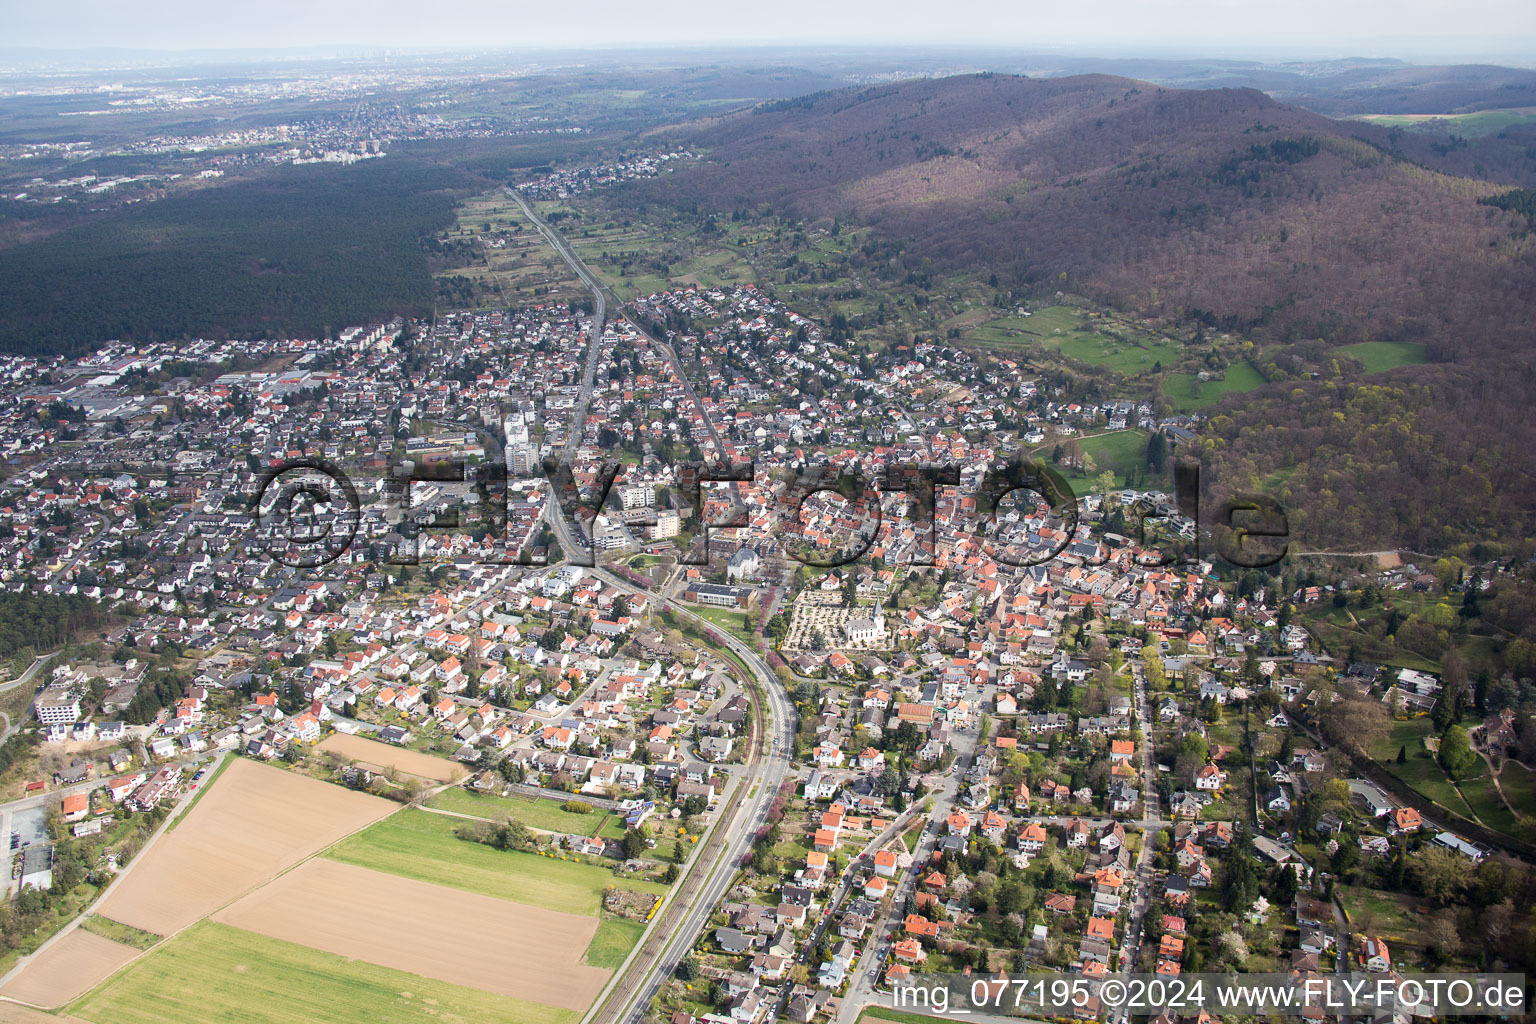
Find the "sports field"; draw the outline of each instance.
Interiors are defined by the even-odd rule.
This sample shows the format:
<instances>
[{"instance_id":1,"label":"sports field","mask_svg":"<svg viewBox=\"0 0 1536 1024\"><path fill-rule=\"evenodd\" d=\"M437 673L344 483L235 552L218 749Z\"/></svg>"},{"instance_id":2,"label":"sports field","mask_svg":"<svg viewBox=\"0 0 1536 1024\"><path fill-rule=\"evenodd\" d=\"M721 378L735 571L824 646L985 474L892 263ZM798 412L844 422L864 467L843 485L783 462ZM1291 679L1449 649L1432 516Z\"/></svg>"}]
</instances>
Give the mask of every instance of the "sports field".
<instances>
[{"instance_id":1,"label":"sports field","mask_svg":"<svg viewBox=\"0 0 1536 1024\"><path fill-rule=\"evenodd\" d=\"M348 760L375 770L393 769L425 779L441 782L454 782L467 776L467 768L452 761L359 736L335 732L318 745L320 751L334 753Z\"/></svg>"},{"instance_id":2,"label":"sports field","mask_svg":"<svg viewBox=\"0 0 1536 1024\"><path fill-rule=\"evenodd\" d=\"M610 971L579 963L599 926L596 918L523 905L316 857L214 915L214 921L319 950L452 983L551 1006L584 1012L604 985Z\"/></svg>"},{"instance_id":3,"label":"sports field","mask_svg":"<svg viewBox=\"0 0 1536 1024\"><path fill-rule=\"evenodd\" d=\"M603 890L617 881L611 872L593 865L529 853L502 850L457 838L453 830L465 823L461 820L416 809L405 809L353 836L325 854L334 860L538 907L584 915L598 915ZM664 885L626 878L617 884L622 888L658 894L666 891Z\"/></svg>"},{"instance_id":4,"label":"sports field","mask_svg":"<svg viewBox=\"0 0 1536 1024\"><path fill-rule=\"evenodd\" d=\"M214 923L200 923L116 975L68 1009L71 1014L97 1024L205 1024L253 1024L418 1024L425 1021L500 1022L504 1024L576 1024L582 1013L511 998L341 956Z\"/></svg>"},{"instance_id":5,"label":"sports field","mask_svg":"<svg viewBox=\"0 0 1536 1024\"><path fill-rule=\"evenodd\" d=\"M331 843L396 809L396 804L239 757L224 771L219 781L175 829L161 835L95 909L101 916L160 935L171 935Z\"/></svg>"}]
</instances>

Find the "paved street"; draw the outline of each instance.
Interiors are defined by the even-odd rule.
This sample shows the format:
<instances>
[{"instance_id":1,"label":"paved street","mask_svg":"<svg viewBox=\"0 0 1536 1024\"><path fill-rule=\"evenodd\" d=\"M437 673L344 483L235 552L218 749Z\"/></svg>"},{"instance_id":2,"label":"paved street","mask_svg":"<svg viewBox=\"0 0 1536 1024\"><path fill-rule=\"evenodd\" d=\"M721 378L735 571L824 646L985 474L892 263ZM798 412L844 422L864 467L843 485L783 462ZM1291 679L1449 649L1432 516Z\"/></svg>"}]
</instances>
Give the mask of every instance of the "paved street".
<instances>
[{"instance_id":1,"label":"paved street","mask_svg":"<svg viewBox=\"0 0 1536 1024\"><path fill-rule=\"evenodd\" d=\"M963 787L964 770L961 766L970 762L979 744L979 730L972 728L961 731L955 746L956 758L954 772L944 777L944 785L922 798L931 802L924 828L912 852L913 862L911 869L901 873L887 918L871 927L860 957L853 969L850 982L834 1024L853 1024L863 1006L874 1001L879 969L889 945L901 937L907 900L915 891L919 877L944 833L945 821Z\"/></svg>"},{"instance_id":2,"label":"paved street","mask_svg":"<svg viewBox=\"0 0 1536 1024\"><path fill-rule=\"evenodd\" d=\"M596 1020L599 1009L606 1009L606 1020L640 1021L654 996L688 951L744 859L758 830L764 825L775 795L788 773L794 745L796 715L789 698L765 662L744 643L727 633L720 633L726 645L752 671L760 697L765 700L764 719L767 732L755 754L759 763L737 776L739 787L748 787L748 796L732 815L725 815L715 826L723 837L723 850L710 861L701 852L671 898L679 909L670 904L657 914L656 926L617 973L615 995L599 1001L585 1019ZM707 629L714 627L688 609L665 598L652 598ZM629 592L631 585L602 569L595 574L610 585Z\"/></svg>"},{"instance_id":3,"label":"paved street","mask_svg":"<svg viewBox=\"0 0 1536 1024\"><path fill-rule=\"evenodd\" d=\"M756 651L666 596L652 594L651 600L714 632L753 675L760 700L766 701L764 720L767 734L749 762L749 769L737 775L736 787L748 789L748 795L715 825L724 845L711 864L701 853L656 918L650 933L615 975L612 990L597 1001L584 1020L593 1021L601 1011L613 1020L641 1020L651 999L689 949L736 872L789 769L795 734L795 711L781 685ZM606 306L603 286L559 233L549 226L517 191L508 189L523 211L595 296L584 379L563 453L568 463L580 446L586 410L590 402L601 345ZM552 495L544 508L566 556L587 546L573 534L572 526ZM660 345L689 395L693 394L680 361L669 346ZM600 568L593 574L620 591L633 593L630 583ZM718 452L725 451L711 423L708 429Z\"/></svg>"},{"instance_id":4,"label":"paved street","mask_svg":"<svg viewBox=\"0 0 1536 1024\"><path fill-rule=\"evenodd\" d=\"M1135 874L1131 908L1123 937L1119 966L1122 971L1135 971L1141 948L1143 922L1151 901L1155 878L1154 866L1155 846L1153 832L1165 825L1160 816L1160 804L1155 785L1155 766L1152 759L1153 743L1148 686L1140 663L1133 659L1130 666L1134 682L1133 694L1134 710L1141 727L1140 740L1143 812L1141 824L1144 834ZM1127 1016L1127 1010L1111 1012L1109 1024L1123 1024Z\"/></svg>"}]
</instances>

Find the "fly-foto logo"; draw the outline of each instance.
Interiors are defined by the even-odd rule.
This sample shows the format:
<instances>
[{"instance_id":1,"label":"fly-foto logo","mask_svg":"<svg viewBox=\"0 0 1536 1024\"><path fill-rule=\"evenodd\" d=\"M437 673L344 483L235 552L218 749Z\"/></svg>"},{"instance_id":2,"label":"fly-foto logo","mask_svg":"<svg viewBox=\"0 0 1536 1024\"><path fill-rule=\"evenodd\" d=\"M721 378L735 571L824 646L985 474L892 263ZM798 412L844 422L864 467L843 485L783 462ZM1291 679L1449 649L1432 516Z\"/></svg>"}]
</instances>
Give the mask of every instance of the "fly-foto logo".
<instances>
[{"instance_id":1,"label":"fly-foto logo","mask_svg":"<svg viewBox=\"0 0 1536 1024\"><path fill-rule=\"evenodd\" d=\"M1017 567L1039 565L1060 556L1079 536L1083 520L1081 500L1058 471L1043 462L1018 459L991 465L965 490L959 467L929 463L893 463L874 473L850 467L816 466L770 482L780 526L802 522L808 502L822 494L838 498L848 527L840 543L783 544L784 555L813 568L836 568L868 555L887 520L885 498L899 498L915 538L910 565L931 565L939 543L939 507L944 496L964 496L984 554L993 561ZM417 564L427 535L463 528L465 506L478 525L480 559L542 565L541 545L526 544L527 530L513 531L512 507L554 517L557 530L571 541L561 549L572 564L592 567L597 559L590 528L627 466L604 460L587 473L584 488L571 462L549 459L518 481L542 483L540 500L512 502L507 465L494 460L471 465L461 459L402 463L371 492L385 495L385 519L392 536L386 561L395 564ZM1265 568L1284 558L1290 534L1285 510L1271 496L1248 493L1227 495L1217 503L1215 515L1202 519L1200 466L1181 459L1174 464L1174 499L1170 504L1142 494L1128 504L1128 523L1135 523L1139 566L1151 568L1196 562L1203 556L1202 538L1209 535L1216 557L1242 568ZM302 568L325 565L353 552L365 515L358 489L344 470L329 460L301 457L276 464L258 477L251 505L259 545L281 564ZM674 467L684 505L699 515L693 546L679 559L683 565L709 564L711 531L748 526L739 504L723 518L705 518L707 487L764 483L754 462L725 464L700 461ZM416 504L416 484L461 487L463 501L455 505ZM1009 538L1006 527L1020 518L1004 511L1010 504L1030 510L1029 523L1048 522L1050 526ZM1182 525L1190 537L1166 551L1158 547L1158 520ZM630 526L655 526L655 519L631 521Z\"/></svg>"}]
</instances>

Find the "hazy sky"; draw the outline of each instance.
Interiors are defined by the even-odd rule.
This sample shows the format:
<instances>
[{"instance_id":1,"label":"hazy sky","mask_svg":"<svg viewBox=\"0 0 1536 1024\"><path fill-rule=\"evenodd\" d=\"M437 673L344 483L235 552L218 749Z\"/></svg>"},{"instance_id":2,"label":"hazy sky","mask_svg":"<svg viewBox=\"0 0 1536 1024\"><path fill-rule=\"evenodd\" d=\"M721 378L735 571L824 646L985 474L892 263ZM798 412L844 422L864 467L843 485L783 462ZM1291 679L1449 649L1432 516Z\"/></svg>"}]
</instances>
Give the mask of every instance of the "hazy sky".
<instances>
[{"instance_id":1,"label":"hazy sky","mask_svg":"<svg viewBox=\"0 0 1536 1024\"><path fill-rule=\"evenodd\" d=\"M1315 56L1502 57L1506 63L1536 64L1536 0L1279 0L1125 0L978 2L974 0L778 0L768 3L632 0L504 0L262 0L123 0L39 3L34 0L0 0L1 47L182 49L295 47L342 44L412 48L586 47L624 45L743 43L898 44L982 44L1108 55L1140 53Z\"/></svg>"}]
</instances>

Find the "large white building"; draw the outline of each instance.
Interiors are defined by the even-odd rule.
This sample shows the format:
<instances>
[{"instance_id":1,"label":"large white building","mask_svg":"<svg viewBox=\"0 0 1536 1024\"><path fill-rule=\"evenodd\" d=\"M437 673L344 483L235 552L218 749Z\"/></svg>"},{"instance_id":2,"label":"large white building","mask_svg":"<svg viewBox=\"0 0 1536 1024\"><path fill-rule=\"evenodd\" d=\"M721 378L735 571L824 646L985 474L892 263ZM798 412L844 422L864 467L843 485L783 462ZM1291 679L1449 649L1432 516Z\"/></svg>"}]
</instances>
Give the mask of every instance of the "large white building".
<instances>
[{"instance_id":1,"label":"large white building","mask_svg":"<svg viewBox=\"0 0 1536 1024\"><path fill-rule=\"evenodd\" d=\"M649 507L655 503L655 487L648 484L636 484L622 489L621 493L622 507L626 511L638 508Z\"/></svg>"},{"instance_id":2,"label":"large white building","mask_svg":"<svg viewBox=\"0 0 1536 1024\"><path fill-rule=\"evenodd\" d=\"M80 719L81 711L79 698L70 691L51 688L39 695L35 703L35 710L39 722L45 725L69 725Z\"/></svg>"},{"instance_id":3,"label":"large white building","mask_svg":"<svg viewBox=\"0 0 1536 1024\"><path fill-rule=\"evenodd\" d=\"M655 522L651 529L652 539L660 540L677 536L680 531L680 516L673 510L663 510L656 515Z\"/></svg>"},{"instance_id":4,"label":"large white building","mask_svg":"<svg viewBox=\"0 0 1536 1024\"><path fill-rule=\"evenodd\" d=\"M758 571L760 564L760 560L756 551L750 547L744 547L737 550L732 556L727 565L726 574L728 579L738 580L755 575Z\"/></svg>"}]
</instances>

